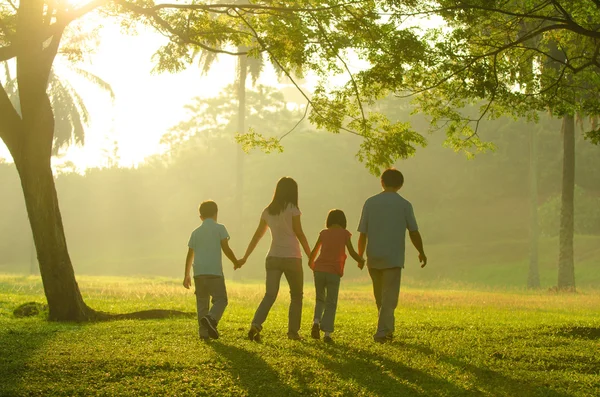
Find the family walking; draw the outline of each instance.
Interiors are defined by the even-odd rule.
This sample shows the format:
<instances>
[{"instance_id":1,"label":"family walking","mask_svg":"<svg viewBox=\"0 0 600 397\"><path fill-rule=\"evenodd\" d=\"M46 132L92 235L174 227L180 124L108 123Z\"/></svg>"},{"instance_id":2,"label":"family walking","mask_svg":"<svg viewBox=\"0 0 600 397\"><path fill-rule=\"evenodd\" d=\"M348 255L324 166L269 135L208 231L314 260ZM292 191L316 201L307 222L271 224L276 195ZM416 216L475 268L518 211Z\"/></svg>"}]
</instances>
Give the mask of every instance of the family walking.
<instances>
[{"instance_id":1,"label":"family walking","mask_svg":"<svg viewBox=\"0 0 600 397\"><path fill-rule=\"evenodd\" d=\"M289 285L291 298L288 317L288 339L302 340L300 333L303 293L302 249L308 259L308 265L313 270L316 299L311 337L319 340L323 331L325 342L332 343L340 280L343 275L347 251L362 270L366 261L373 287L373 291L378 311L378 322L374 340L383 343L392 339L395 325L394 312L398 303L402 270L404 266L406 229L417 251L422 268L427 262L412 205L397 193L404 183L402 172L390 168L381 175L382 192L367 199L363 207L358 229L359 234L357 252L353 247L344 212L338 209L331 210L326 220L326 229L322 229L312 251L302 228L301 213L298 204L298 184L290 177L281 178L277 184L272 201L262 212L258 226L242 258L238 260L228 245L229 235L224 225L217 223L218 207L214 201L204 201L199 208L202 224L193 231L189 241L185 267L184 288L190 288L192 283L191 273L193 269L200 339L219 338L217 326L228 303L226 288L222 268L222 252L233 262L235 269L242 267L269 228L272 240L266 259L266 292L253 317L248 333L249 340L260 341L264 323L277 297L283 274Z\"/></svg>"}]
</instances>

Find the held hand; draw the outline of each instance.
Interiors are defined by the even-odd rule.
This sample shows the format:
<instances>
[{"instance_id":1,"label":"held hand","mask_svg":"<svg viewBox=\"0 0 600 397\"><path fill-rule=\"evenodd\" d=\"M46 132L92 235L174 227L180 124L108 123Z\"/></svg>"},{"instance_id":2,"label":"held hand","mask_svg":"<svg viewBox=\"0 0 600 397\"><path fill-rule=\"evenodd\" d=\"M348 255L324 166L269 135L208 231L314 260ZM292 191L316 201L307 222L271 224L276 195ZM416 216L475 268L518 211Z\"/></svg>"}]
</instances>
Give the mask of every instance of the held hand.
<instances>
[{"instance_id":1,"label":"held hand","mask_svg":"<svg viewBox=\"0 0 600 397\"><path fill-rule=\"evenodd\" d=\"M362 270L364 267L365 263L365 259L363 258L361 258L361 260L357 262L358 267Z\"/></svg>"},{"instance_id":2,"label":"held hand","mask_svg":"<svg viewBox=\"0 0 600 397\"><path fill-rule=\"evenodd\" d=\"M186 275L183 282L183 286L187 289L190 289L191 285L191 278L189 274L187 275Z\"/></svg>"},{"instance_id":3,"label":"held hand","mask_svg":"<svg viewBox=\"0 0 600 397\"><path fill-rule=\"evenodd\" d=\"M418 257L419 261L421 264L421 268L424 268L427 264L427 258L425 254L424 253L420 253Z\"/></svg>"},{"instance_id":4,"label":"held hand","mask_svg":"<svg viewBox=\"0 0 600 397\"><path fill-rule=\"evenodd\" d=\"M246 258L239 258L234 265L234 270L236 270L240 268L245 264L246 260Z\"/></svg>"}]
</instances>

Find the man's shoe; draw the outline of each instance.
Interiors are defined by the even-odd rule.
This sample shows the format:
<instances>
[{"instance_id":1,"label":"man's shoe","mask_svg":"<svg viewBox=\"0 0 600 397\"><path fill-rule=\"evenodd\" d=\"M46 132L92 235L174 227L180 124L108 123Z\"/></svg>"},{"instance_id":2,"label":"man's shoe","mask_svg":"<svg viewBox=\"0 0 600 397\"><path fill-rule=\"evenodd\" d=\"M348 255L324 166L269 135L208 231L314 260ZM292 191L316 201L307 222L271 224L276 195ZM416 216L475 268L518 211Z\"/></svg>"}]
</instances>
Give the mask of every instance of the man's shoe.
<instances>
[{"instance_id":1,"label":"man's shoe","mask_svg":"<svg viewBox=\"0 0 600 397\"><path fill-rule=\"evenodd\" d=\"M218 339L219 337L219 333L217 329L217 324L215 320L211 317L207 315L207 316L202 317L200 321L202 325L206 328L210 337L214 339Z\"/></svg>"},{"instance_id":2,"label":"man's shoe","mask_svg":"<svg viewBox=\"0 0 600 397\"><path fill-rule=\"evenodd\" d=\"M257 326L251 325L251 327L249 331L248 332L248 339L251 341L260 342L261 340L260 331Z\"/></svg>"},{"instance_id":3,"label":"man's shoe","mask_svg":"<svg viewBox=\"0 0 600 397\"><path fill-rule=\"evenodd\" d=\"M324 342L328 344L332 344L334 343L333 339L329 336L325 335L327 336L324 336L323 341Z\"/></svg>"},{"instance_id":4,"label":"man's shoe","mask_svg":"<svg viewBox=\"0 0 600 397\"><path fill-rule=\"evenodd\" d=\"M297 333L295 333L289 332L287 335L289 340L295 340L299 341L303 340L303 337Z\"/></svg>"},{"instance_id":5,"label":"man's shoe","mask_svg":"<svg viewBox=\"0 0 600 397\"><path fill-rule=\"evenodd\" d=\"M393 334L388 334L384 336L374 336L374 341L378 343L383 343L392 342L393 340Z\"/></svg>"},{"instance_id":6,"label":"man's shoe","mask_svg":"<svg viewBox=\"0 0 600 397\"><path fill-rule=\"evenodd\" d=\"M314 323L311 330L311 337L314 339L320 339L320 326L318 323Z\"/></svg>"},{"instance_id":7,"label":"man's shoe","mask_svg":"<svg viewBox=\"0 0 600 397\"><path fill-rule=\"evenodd\" d=\"M200 336L200 340L204 342L206 342L210 341L210 337L208 336Z\"/></svg>"}]
</instances>

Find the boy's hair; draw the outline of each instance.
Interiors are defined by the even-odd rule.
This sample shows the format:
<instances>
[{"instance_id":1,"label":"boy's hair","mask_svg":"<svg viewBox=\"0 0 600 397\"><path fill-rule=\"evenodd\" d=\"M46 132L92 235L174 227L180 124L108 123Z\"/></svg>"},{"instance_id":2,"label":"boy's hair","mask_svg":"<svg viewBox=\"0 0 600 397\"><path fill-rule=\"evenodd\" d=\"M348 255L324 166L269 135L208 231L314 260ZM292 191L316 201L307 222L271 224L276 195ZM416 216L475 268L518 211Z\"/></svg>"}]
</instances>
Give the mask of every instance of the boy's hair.
<instances>
[{"instance_id":1,"label":"boy's hair","mask_svg":"<svg viewBox=\"0 0 600 397\"><path fill-rule=\"evenodd\" d=\"M338 209L334 209L329 211L328 216L326 221L326 225L328 228L335 224L339 225L340 226L345 229L346 229L347 223L346 217L343 211Z\"/></svg>"},{"instance_id":2,"label":"boy's hair","mask_svg":"<svg viewBox=\"0 0 600 397\"><path fill-rule=\"evenodd\" d=\"M398 187L398 188L403 186L404 180L403 174L395 168L389 168L384 171L381 176L381 180L384 186L394 188Z\"/></svg>"},{"instance_id":3,"label":"boy's hair","mask_svg":"<svg viewBox=\"0 0 600 397\"><path fill-rule=\"evenodd\" d=\"M217 214L218 210L217 203L211 200L207 200L207 201L202 202L199 207L199 212L201 217L204 218L210 218Z\"/></svg>"},{"instance_id":4,"label":"boy's hair","mask_svg":"<svg viewBox=\"0 0 600 397\"><path fill-rule=\"evenodd\" d=\"M267 209L270 215L278 215L287 208L288 205L292 205L298 208L298 186L295 180L290 177L282 177L277 183L273 198Z\"/></svg>"}]
</instances>

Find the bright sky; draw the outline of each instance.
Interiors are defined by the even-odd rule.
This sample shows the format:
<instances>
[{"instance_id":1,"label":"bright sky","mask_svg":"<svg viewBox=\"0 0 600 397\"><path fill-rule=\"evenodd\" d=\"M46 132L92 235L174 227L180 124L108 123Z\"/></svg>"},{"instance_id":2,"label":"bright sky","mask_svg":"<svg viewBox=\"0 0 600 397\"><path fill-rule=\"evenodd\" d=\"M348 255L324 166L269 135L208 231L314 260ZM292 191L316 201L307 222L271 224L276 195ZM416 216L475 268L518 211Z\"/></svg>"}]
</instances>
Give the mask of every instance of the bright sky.
<instances>
[{"instance_id":1,"label":"bright sky","mask_svg":"<svg viewBox=\"0 0 600 397\"><path fill-rule=\"evenodd\" d=\"M157 150L160 138L167 130L185 117L184 105L196 96L216 96L224 86L233 82L236 61L234 57L223 57L207 76L202 76L198 67L193 66L178 74L152 74L153 63L150 58L165 38L155 32L145 32L135 36L122 35L118 27L110 26L103 29L101 33L101 44L98 51L91 59L91 65L85 68L110 83L115 94L115 101L111 101L109 95L92 84L82 82L83 95L91 114L91 120L86 136L86 145L82 148L72 148L68 157L79 165L100 165L106 162L106 151L112 152L116 140L122 165L135 165Z\"/></svg>"},{"instance_id":2,"label":"bright sky","mask_svg":"<svg viewBox=\"0 0 600 397\"><path fill-rule=\"evenodd\" d=\"M234 82L236 57L223 55L206 76L201 76L200 69L195 64L179 74L152 74L153 63L150 58L165 38L151 31L141 32L135 36L122 35L118 26L106 25L100 31L100 45L96 53L91 55L88 62L79 66L103 79L110 84L115 94L115 100L111 101L108 93L69 70L67 62L57 57L54 67L57 74L65 76L82 97L90 113L90 122L86 130L86 141L84 147L71 147L64 158L54 160L55 165L67 161L73 161L79 170L92 166L105 166L108 161L108 154L113 153L116 141L121 166L136 165L149 155L157 151L160 138L171 127L185 117L184 105L196 96L215 96L225 86ZM7 149L0 140L0 157L11 158Z\"/></svg>"}]
</instances>

